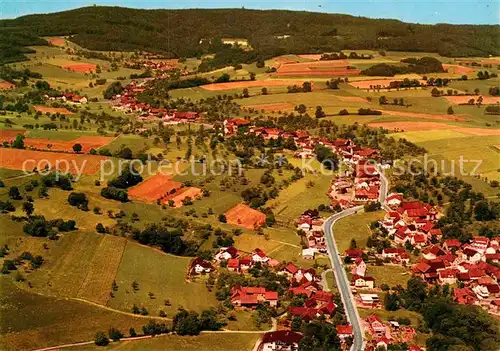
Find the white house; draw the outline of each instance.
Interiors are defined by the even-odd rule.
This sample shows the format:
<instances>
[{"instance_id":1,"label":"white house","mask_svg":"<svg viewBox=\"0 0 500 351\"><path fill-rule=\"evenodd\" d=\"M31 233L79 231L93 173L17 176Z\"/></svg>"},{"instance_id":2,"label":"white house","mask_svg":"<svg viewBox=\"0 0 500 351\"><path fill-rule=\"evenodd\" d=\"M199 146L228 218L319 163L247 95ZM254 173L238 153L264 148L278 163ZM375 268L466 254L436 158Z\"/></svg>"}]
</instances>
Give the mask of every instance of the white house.
<instances>
[{"instance_id":1,"label":"white house","mask_svg":"<svg viewBox=\"0 0 500 351\"><path fill-rule=\"evenodd\" d=\"M354 265L351 271L352 274L355 275L361 276L365 276L366 270L366 264L361 257L358 257L355 261Z\"/></svg>"},{"instance_id":2,"label":"white house","mask_svg":"<svg viewBox=\"0 0 500 351\"><path fill-rule=\"evenodd\" d=\"M256 263L258 262L262 263L266 263L269 261L269 257L267 257L265 253L260 249L258 249L258 248L254 250L251 255L252 261L252 262Z\"/></svg>"},{"instance_id":3,"label":"white house","mask_svg":"<svg viewBox=\"0 0 500 351\"><path fill-rule=\"evenodd\" d=\"M374 287L374 283L375 279L373 277L363 276L354 275L351 280L351 285L352 285L357 288L362 288L373 289Z\"/></svg>"},{"instance_id":4,"label":"white house","mask_svg":"<svg viewBox=\"0 0 500 351\"><path fill-rule=\"evenodd\" d=\"M305 259L312 260L314 259L316 250L312 248L302 249L302 258Z\"/></svg>"}]
</instances>

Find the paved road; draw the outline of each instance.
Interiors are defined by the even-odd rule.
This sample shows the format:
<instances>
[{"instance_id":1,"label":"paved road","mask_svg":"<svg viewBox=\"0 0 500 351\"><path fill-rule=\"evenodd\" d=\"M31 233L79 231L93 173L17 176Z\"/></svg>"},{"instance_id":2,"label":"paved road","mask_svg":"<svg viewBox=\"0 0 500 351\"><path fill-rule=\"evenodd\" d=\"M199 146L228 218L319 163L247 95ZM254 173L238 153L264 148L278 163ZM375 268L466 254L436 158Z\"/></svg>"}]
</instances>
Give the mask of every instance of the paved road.
<instances>
[{"instance_id":1,"label":"paved road","mask_svg":"<svg viewBox=\"0 0 500 351\"><path fill-rule=\"evenodd\" d=\"M340 219L363 210L363 206L357 206L343 211L330 217L325 221L324 228L328 251L331 263L335 273L335 278L338 289L341 295L348 322L353 326L354 341L350 351L362 351L365 347L365 343L363 339L363 333L360 319L350 287L350 284L343 266L340 256L333 234L333 225ZM383 206L388 193L388 180L384 174L382 169L378 167L381 183L379 201ZM348 233L342 233L342 235L348 235Z\"/></svg>"},{"instance_id":2,"label":"paved road","mask_svg":"<svg viewBox=\"0 0 500 351\"><path fill-rule=\"evenodd\" d=\"M350 289L350 285L340 257L336 243L333 234L333 225L340 219L353 214L363 209L363 206L358 206L343 211L328 218L325 222L324 226L325 234L330 260L335 273L335 278L337 287L341 295L348 322L353 326L353 331L354 341L350 351L360 351L364 349L363 333L360 320L357 309L355 305L354 298Z\"/></svg>"},{"instance_id":3,"label":"paved road","mask_svg":"<svg viewBox=\"0 0 500 351\"><path fill-rule=\"evenodd\" d=\"M377 169L380 174L381 185L380 190L379 202L384 206L385 201L387 197L389 188L389 184L388 180L383 171L383 169L381 169L378 165Z\"/></svg>"}]
</instances>

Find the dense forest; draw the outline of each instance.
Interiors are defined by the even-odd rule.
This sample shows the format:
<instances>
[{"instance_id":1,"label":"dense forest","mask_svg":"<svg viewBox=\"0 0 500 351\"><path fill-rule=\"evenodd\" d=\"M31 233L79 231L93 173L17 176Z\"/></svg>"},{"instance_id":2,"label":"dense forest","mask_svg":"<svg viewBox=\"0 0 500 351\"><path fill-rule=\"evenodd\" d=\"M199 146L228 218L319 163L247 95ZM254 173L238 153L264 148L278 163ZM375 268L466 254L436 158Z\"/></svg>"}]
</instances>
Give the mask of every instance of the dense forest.
<instances>
[{"instance_id":1,"label":"dense forest","mask_svg":"<svg viewBox=\"0 0 500 351\"><path fill-rule=\"evenodd\" d=\"M143 10L114 7L95 6L50 14L22 16L16 19L0 21L0 59L4 62L18 60L22 55L22 48L27 45L40 44L39 36L71 35L74 42L91 50L117 51L142 50L165 53L172 57L182 57L197 56L208 51L215 38L227 37L246 38L255 50L268 56L283 53L320 53L345 49L369 49L437 52L445 56L475 56L500 55L497 40L499 26L487 25L453 25L443 24L431 25L409 24L397 20L375 19L345 15L277 10L220 9L216 10Z\"/></svg>"}]
</instances>

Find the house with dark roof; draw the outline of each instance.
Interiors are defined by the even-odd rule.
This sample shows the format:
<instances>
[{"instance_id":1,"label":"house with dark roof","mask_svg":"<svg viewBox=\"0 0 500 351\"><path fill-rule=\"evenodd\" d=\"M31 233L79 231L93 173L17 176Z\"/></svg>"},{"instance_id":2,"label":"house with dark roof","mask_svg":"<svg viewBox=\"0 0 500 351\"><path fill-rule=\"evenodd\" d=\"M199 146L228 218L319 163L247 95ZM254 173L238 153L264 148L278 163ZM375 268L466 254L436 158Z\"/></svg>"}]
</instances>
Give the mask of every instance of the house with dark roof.
<instances>
[{"instance_id":1,"label":"house with dark roof","mask_svg":"<svg viewBox=\"0 0 500 351\"><path fill-rule=\"evenodd\" d=\"M280 331L269 332L265 333L262 337L259 344L258 349L260 351L299 351L299 343L303 336L303 335L292 331L284 330L278 330Z\"/></svg>"},{"instance_id":2,"label":"house with dark roof","mask_svg":"<svg viewBox=\"0 0 500 351\"><path fill-rule=\"evenodd\" d=\"M190 266L190 273L193 274L201 274L210 273L213 269L213 267L211 263L199 257L196 257L191 261Z\"/></svg>"}]
</instances>

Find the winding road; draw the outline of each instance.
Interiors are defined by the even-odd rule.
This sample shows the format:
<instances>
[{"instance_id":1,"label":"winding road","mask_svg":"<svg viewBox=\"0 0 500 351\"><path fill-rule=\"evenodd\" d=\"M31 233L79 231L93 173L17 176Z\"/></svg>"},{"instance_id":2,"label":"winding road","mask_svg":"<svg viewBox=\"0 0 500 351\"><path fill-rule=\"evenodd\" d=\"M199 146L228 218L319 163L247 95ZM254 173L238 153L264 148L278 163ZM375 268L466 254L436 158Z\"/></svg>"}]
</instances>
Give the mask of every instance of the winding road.
<instances>
[{"instance_id":1,"label":"winding road","mask_svg":"<svg viewBox=\"0 0 500 351\"><path fill-rule=\"evenodd\" d=\"M341 295L347 318L353 329L353 334L354 340L350 351L362 351L365 347L365 342L363 336L363 332L360 319L352 292L350 288L350 284L343 266L339 251L333 235L333 225L339 220L363 210L363 206L357 206L352 208L347 209L332 216L327 219L324 224L324 229L326 241L328 248L328 252L334 273L337 287ZM379 200L381 204L384 204L388 191L388 181L382 170L378 167L381 183Z\"/></svg>"}]
</instances>

